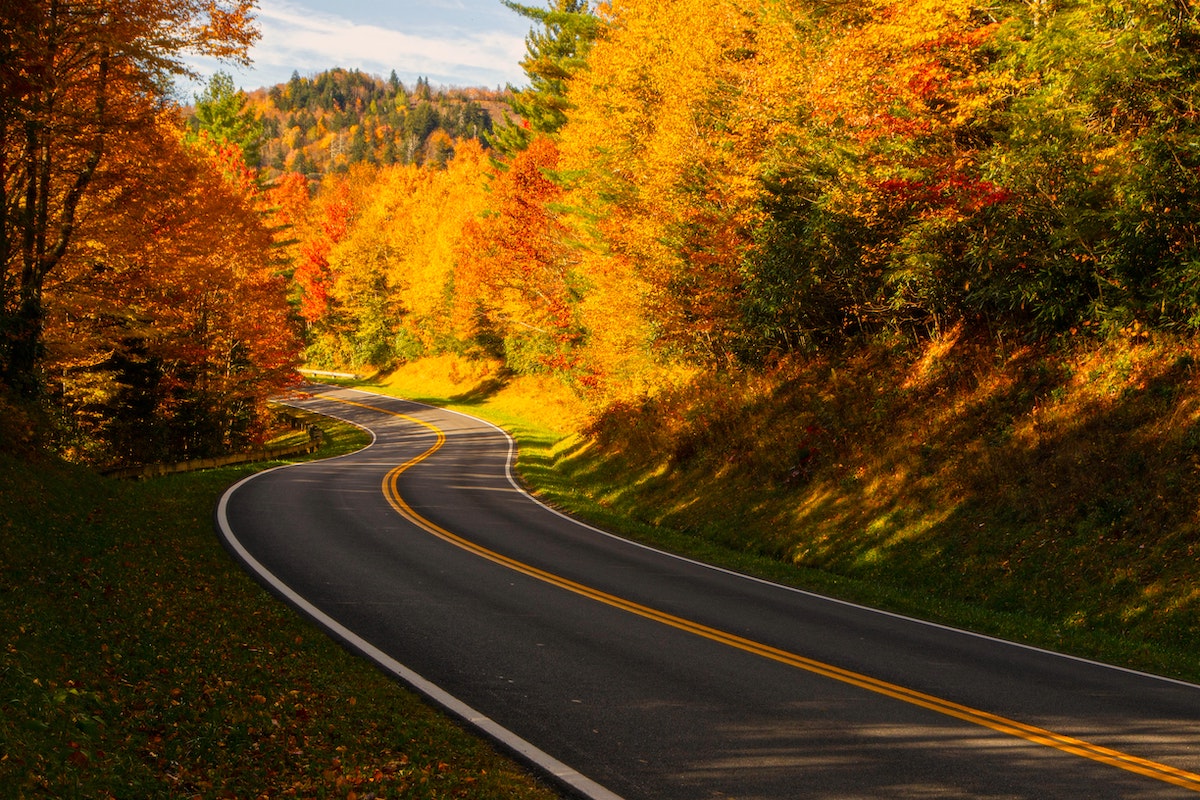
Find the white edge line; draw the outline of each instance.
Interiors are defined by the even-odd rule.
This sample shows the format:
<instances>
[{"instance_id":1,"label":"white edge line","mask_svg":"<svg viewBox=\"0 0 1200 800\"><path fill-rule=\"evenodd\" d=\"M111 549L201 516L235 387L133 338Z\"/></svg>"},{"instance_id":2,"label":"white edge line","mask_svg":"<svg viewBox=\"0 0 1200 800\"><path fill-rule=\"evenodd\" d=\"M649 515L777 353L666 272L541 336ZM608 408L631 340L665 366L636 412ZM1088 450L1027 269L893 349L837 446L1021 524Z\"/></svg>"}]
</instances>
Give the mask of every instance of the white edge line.
<instances>
[{"instance_id":1,"label":"white edge line","mask_svg":"<svg viewBox=\"0 0 1200 800\"><path fill-rule=\"evenodd\" d=\"M350 389L369 396L396 399L481 422L503 434L508 441L509 451L505 466L507 479L516 490L551 513L600 535L695 566L835 604L944 631L1019 648L1024 650L1139 677L1193 689L1200 689L1199 684L1068 654L901 614L875 608L782 584L666 551L601 529L554 508L528 492L516 479L512 472L516 451L515 441L509 433L494 423L464 412L432 405L413 400L354 389Z\"/></svg>"},{"instance_id":2,"label":"white edge line","mask_svg":"<svg viewBox=\"0 0 1200 800\"><path fill-rule=\"evenodd\" d=\"M447 692L350 630L311 603L275 575L251 555L233 533L227 517L228 499L243 485L266 474L299 465L287 464L247 476L227 489L218 502L216 517L220 534L226 543L246 566L288 601L320 626L451 714L461 719L553 778L589 800L624 800L620 796L588 778ZM368 448L375 443L375 434L368 429L362 428L372 435L372 441Z\"/></svg>"}]
</instances>

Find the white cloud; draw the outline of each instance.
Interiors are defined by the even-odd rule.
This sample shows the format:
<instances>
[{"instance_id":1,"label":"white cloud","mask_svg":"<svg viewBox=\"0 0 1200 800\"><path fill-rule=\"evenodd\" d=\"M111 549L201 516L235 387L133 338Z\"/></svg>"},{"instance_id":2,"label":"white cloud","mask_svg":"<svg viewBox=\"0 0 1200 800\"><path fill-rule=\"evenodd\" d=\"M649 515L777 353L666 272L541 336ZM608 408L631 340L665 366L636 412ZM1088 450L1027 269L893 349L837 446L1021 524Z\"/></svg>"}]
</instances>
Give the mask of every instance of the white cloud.
<instances>
[{"instance_id":1,"label":"white cloud","mask_svg":"<svg viewBox=\"0 0 1200 800\"><path fill-rule=\"evenodd\" d=\"M526 82L519 63L525 52L524 36L513 31L468 29L444 19L419 21L405 32L380 24L351 20L335 14L319 12L286 0L262 0L257 17L263 35L252 50L253 67L249 70L225 69L234 74L236 82L248 89L287 81L294 70L308 76L337 66L385 76L394 69L404 82L411 83L421 76L436 85L493 87ZM197 63L196 68L203 74L214 72L218 65ZM461 15L460 19L467 23L469 16Z\"/></svg>"}]
</instances>

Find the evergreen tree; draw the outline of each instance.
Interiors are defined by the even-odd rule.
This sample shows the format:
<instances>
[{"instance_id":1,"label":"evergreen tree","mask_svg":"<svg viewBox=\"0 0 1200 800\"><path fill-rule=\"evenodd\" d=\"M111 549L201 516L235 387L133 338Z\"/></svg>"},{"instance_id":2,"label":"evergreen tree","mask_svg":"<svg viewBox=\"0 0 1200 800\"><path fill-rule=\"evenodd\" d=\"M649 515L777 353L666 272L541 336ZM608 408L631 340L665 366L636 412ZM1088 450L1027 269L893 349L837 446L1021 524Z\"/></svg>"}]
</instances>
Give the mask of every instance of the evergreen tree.
<instances>
[{"instance_id":1,"label":"evergreen tree","mask_svg":"<svg viewBox=\"0 0 1200 800\"><path fill-rule=\"evenodd\" d=\"M295 157L292 163L291 171L303 175L307 176L316 171L316 167L308 157L303 149L296 151Z\"/></svg>"},{"instance_id":2,"label":"evergreen tree","mask_svg":"<svg viewBox=\"0 0 1200 800\"><path fill-rule=\"evenodd\" d=\"M268 92L268 97L270 101L275 107L281 111L288 111L291 107L291 99L286 93L283 83L270 88Z\"/></svg>"},{"instance_id":3,"label":"evergreen tree","mask_svg":"<svg viewBox=\"0 0 1200 800\"><path fill-rule=\"evenodd\" d=\"M310 99L310 91L309 82L301 77L298 72L294 70L287 85L287 93L291 101L290 108L295 109L302 109L307 107Z\"/></svg>"},{"instance_id":4,"label":"evergreen tree","mask_svg":"<svg viewBox=\"0 0 1200 800\"><path fill-rule=\"evenodd\" d=\"M199 132L205 132L216 141L236 144L242 151L246 165L253 167L259 166L261 141L263 136L263 125L251 109L247 109L247 99L242 91L235 88L232 77L225 72L218 72L213 75L204 91L196 97L196 107L193 122L194 129Z\"/></svg>"},{"instance_id":5,"label":"evergreen tree","mask_svg":"<svg viewBox=\"0 0 1200 800\"><path fill-rule=\"evenodd\" d=\"M426 100L422 100L417 105L406 117L404 125L407 132L416 138L418 142L423 142L440 124L439 116L431 103Z\"/></svg>"},{"instance_id":6,"label":"evergreen tree","mask_svg":"<svg viewBox=\"0 0 1200 800\"><path fill-rule=\"evenodd\" d=\"M389 137L385 143L381 157L381 163L388 166L395 164L397 160L396 144L393 138Z\"/></svg>"},{"instance_id":7,"label":"evergreen tree","mask_svg":"<svg viewBox=\"0 0 1200 800\"><path fill-rule=\"evenodd\" d=\"M514 94L511 105L517 119L509 118L488 136L489 143L500 152L510 155L525 148L535 133L554 134L566 123L569 104L566 97L567 80L586 64L587 53L600 32L600 20L590 11L587 0L550 0L547 10L520 4L511 0L502 0L507 7L540 25L542 30L532 30L526 38L527 55L520 63L530 81L530 87L520 90L508 87Z\"/></svg>"},{"instance_id":8,"label":"evergreen tree","mask_svg":"<svg viewBox=\"0 0 1200 800\"><path fill-rule=\"evenodd\" d=\"M357 163L370 160L372 154L366 139L364 126L360 125L354 127L350 140L349 148L347 153L349 164Z\"/></svg>"}]
</instances>

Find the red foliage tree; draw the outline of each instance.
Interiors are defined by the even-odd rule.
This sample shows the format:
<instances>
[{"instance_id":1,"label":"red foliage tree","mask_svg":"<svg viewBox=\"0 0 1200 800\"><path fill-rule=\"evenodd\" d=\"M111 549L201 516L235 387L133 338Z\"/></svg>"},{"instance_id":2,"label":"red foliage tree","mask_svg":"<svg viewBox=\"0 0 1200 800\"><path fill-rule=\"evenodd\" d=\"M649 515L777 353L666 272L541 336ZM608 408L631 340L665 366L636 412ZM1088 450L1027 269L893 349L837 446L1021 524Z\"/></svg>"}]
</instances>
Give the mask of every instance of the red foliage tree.
<instances>
[{"instance_id":1,"label":"red foliage tree","mask_svg":"<svg viewBox=\"0 0 1200 800\"><path fill-rule=\"evenodd\" d=\"M298 260L295 267L294 279L301 292L300 314L312 325L328 318L334 308L332 289L335 278L331 271L329 258L333 247L345 237L350 227L353 211L349 189L345 181L335 179L321 194L311 209L314 217L307 236L300 244Z\"/></svg>"},{"instance_id":2,"label":"red foliage tree","mask_svg":"<svg viewBox=\"0 0 1200 800\"><path fill-rule=\"evenodd\" d=\"M568 351L582 337L574 313L573 254L567 243L569 230L554 205L562 196L562 188L549 175L558 164L558 148L551 139L539 137L494 176L492 213L466 224L460 249L456 288L458 303L476 313L481 324L498 326L513 346L529 348L530 357L525 359L527 368L538 366L557 370L576 366Z\"/></svg>"}]
</instances>

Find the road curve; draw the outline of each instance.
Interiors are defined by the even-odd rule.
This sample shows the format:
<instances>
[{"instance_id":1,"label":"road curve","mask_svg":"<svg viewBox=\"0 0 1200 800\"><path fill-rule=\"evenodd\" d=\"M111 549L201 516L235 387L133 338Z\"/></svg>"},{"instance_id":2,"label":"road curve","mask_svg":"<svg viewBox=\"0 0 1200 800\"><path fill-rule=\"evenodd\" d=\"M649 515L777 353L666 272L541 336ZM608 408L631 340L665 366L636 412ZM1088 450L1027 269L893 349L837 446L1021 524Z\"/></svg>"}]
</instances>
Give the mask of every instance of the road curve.
<instances>
[{"instance_id":1,"label":"road curve","mask_svg":"<svg viewBox=\"0 0 1200 800\"><path fill-rule=\"evenodd\" d=\"M564 517L521 492L509 471L512 441L495 427L465 415L355 390L318 389L295 405L355 423L374 433L373 445L352 455L263 472L230 488L217 508L217 529L229 548L259 579L329 632L546 772L572 793L587 797L662 800L705 798L1177 798L1200 794L1200 687L1088 662L835 601L723 571L622 540Z\"/></svg>"}]
</instances>

